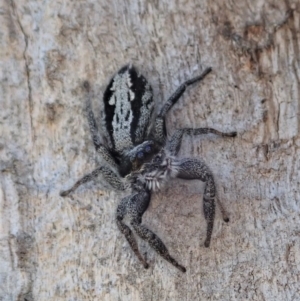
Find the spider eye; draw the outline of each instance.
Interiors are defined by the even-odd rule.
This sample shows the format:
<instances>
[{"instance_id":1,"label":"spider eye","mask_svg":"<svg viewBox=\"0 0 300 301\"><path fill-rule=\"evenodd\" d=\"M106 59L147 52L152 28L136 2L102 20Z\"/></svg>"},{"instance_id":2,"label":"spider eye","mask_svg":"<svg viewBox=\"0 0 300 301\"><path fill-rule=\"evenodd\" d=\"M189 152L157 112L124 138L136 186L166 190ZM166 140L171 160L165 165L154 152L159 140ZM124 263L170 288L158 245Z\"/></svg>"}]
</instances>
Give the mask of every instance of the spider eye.
<instances>
[{"instance_id":1,"label":"spider eye","mask_svg":"<svg viewBox=\"0 0 300 301\"><path fill-rule=\"evenodd\" d=\"M137 158L142 159L144 157L144 153L141 151L137 153Z\"/></svg>"},{"instance_id":2,"label":"spider eye","mask_svg":"<svg viewBox=\"0 0 300 301\"><path fill-rule=\"evenodd\" d=\"M145 150L147 153L151 152L151 146L147 146L146 145Z\"/></svg>"}]
</instances>

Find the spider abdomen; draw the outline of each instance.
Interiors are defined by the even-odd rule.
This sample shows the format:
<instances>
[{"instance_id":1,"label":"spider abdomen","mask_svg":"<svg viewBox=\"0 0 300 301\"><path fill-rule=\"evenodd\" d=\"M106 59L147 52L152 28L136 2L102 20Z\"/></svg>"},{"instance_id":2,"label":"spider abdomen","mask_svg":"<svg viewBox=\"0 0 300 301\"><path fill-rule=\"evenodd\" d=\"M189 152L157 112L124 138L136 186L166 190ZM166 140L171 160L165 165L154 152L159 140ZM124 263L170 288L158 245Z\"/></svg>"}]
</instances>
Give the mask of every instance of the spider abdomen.
<instances>
[{"instance_id":1,"label":"spider abdomen","mask_svg":"<svg viewBox=\"0 0 300 301\"><path fill-rule=\"evenodd\" d=\"M131 65L127 65L122 68L111 80L104 94L104 98L105 124L110 143L113 149L120 155L126 150L131 149L135 146L140 144L144 141L147 134L154 107L152 89L150 85L144 77L136 71L136 69Z\"/></svg>"}]
</instances>

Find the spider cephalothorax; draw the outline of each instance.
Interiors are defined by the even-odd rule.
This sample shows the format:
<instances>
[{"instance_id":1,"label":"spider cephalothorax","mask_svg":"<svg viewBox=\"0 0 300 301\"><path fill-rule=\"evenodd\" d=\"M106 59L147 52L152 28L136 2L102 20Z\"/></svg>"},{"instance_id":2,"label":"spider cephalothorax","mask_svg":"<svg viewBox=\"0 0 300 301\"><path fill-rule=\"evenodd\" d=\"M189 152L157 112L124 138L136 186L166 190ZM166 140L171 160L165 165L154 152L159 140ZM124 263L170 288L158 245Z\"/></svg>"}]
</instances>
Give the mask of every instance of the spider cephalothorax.
<instances>
[{"instance_id":1,"label":"spider cephalothorax","mask_svg":"<svg viewBox=\"0 0 300 301\"><path fill-rule=\"evenodd\" d=\"M159 189L172 178L195 179L205 182L203 201L204 216L207 221L207 231L205 246L209 247L214 222L216 190L212 173L202 160L194 158L177 158L183 134L194 135L213 133L225 137L236 137L236 132L223 133L211 128L189 128L177 129L168 140L165 125L165 118L167 113L185 91L187 86L202 80L207 74L211 72L211 68L206 68L202 74L185 82L176 90L162 107L156 116L154 116L154 101L151 87L144 77L132 66L128 65L124 67L114 76L106 89L103 99L104 103L104 136L101 140L91 105L89 96L86 108L91 135L97 152L101 154L106 164L97 168L79 180L68 190L61 192L60 196L66 196L82 184L101 176L114 190L124 190L129 188L132 194L123 198L117 208L116 221L119 229L125 236L132 249L146 269L148 264L140 253L134 236L130 228L124 223L123 219L127 214L130 219L130 224L138 236L147 241L154 250L173 265L183 272L186 270L169 253L166 247L158 236L142 224L142 216L148 207L151 197L151 192ZM84 88L89 93L90 88L88 82L84 82ZM224 216L224 220L228 222L228 218Z\"/></svg>"}]
</instances>

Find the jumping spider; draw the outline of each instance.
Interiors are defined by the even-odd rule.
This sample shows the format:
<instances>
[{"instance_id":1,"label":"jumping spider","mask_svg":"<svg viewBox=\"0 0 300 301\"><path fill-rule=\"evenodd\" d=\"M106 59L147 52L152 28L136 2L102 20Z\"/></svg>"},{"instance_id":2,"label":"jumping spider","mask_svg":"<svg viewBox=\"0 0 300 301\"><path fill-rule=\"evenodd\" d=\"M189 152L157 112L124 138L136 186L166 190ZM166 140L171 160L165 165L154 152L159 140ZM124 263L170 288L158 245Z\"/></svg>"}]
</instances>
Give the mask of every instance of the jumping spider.
<instances>
[{"instance_id":1,"label":"jumping spider","mask_svg":"<svg viewBox=\"0 0 300 301\"><path fill-rule=\"evenodd\" d=\"M209 248L214 222L216 189L212 173L202 160L194 158L177 158L183 134L194 135L213 133L225 137L235 137L237 132L224 133L211 128L189 128L177 129L168 141L166 132L165 121L167 113L185 91L187 87L202 80L212 69L208 68L200 75L184 82L170 97L153 120L154 106L152 88L145 78L132 66L128 65L124 67L113 77L105 91L103 99L104 103L104 135L101 139L91 106L89 87L88 81L84 83L84 87L88 94L87 109L88 122L95 148L110 166L100 166L76 182L73 187L60 193L61 196L67 196L79 186L94 179L100 175L115 190L131 189L131 194L121 200L117 208L116 217L117 226L124 235L133 251L146 269L148 264L139 251L137 242L130 228L124 223L123 219L127 213L130 219L130 223L136 234L144 240L161 256L181 271L186 272L185 268L176 261L169 253L165 245L158 236L142 224L142 217L148 206L151 198L151 192L157 190L172 178L177 178L189 180L196 179L205 182L203 202L204 215L207 222L207 230L205 246ZM229 221L224 213L224 221Z\"/></svg>"}]
</instances>

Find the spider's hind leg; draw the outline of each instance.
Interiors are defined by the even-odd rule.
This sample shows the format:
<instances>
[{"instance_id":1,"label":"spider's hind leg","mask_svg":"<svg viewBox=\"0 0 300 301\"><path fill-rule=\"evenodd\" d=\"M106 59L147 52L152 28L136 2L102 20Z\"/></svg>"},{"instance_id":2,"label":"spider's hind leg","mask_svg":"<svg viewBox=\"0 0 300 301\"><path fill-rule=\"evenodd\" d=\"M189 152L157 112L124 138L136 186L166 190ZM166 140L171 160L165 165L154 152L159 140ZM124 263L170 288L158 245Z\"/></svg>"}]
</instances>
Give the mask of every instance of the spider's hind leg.
<instances>
[{"instance_id":1,"label":"spider's hind leg","mask_svg":"<svg viewBox=\"0 0 300 301\"><path fill-rule=\"evenodd\" d=\"M91 95L89 82L85 81L83 87L87 93L86 112L87 117L90 131L94 145L96 150L102 157L106 162L110 164L113 168L118 169L118 165L116 161L111 153L108 148L101 143L101 141L96 121L95 120L91 105L91 101L90 99ZM60 195L64 197L68 195L77 189L81 185L85 183L89 182L95 179L100 175L116 190L124 190L125 186L124 185L116 173L109 168L104 166L100 166L90 173L84 176L80 179L69 189L65 191L60 192Z\"/></svg>"},{"instance_id":2,"label":"spider's hind leg","mask_svg":"<svg viewBox=\"0 0 300 301\"><path fill-rule=\"evenodd\" d=\"M186 81L178 87L176 91L172 94L162 108L159 114L160 117L165 117L167 113L171 108L178 100L183 94L188 86L189 86L204 79L208 73L209 74L212 70L211 66L210 68L206 68L200 75Z\"/></svg>"},{"instance_id":3,"label":"spider's hind leg","mask_svg":"<svg viewBox=\"0 0 300 301\"><path fill-rule=\"evenodd\" d=\"M164 144L166 136L165 122L165 118L167 113L183 94L188 86L189 86L204 79L208 73L209 74L212 70L213 69L209 67L204 70L200 75L186 81L178 87L176 91L172 94L163 106L158 115L156 118L154 127L154 137L155 141L160 142L158 143Z\"/></svg>"},{"instance_id":4,"label":"spider's hind leg","mask_svg":"<svg viewBox=\"0 0 300 301\"><path fill-rule=\"evenodd\" d=\"M110 164L112 166L117 167L118 165L110 151L101 141L101 140L97 124L94 115L92 108L91 101L90 85L86 80L83 85L83 86L87 93L86 107L85 108L87 120L88 120L89 128L93 142L94 145L97 152L98 153L102 156L104 160Z\"/></svg>"}]
</instances>

